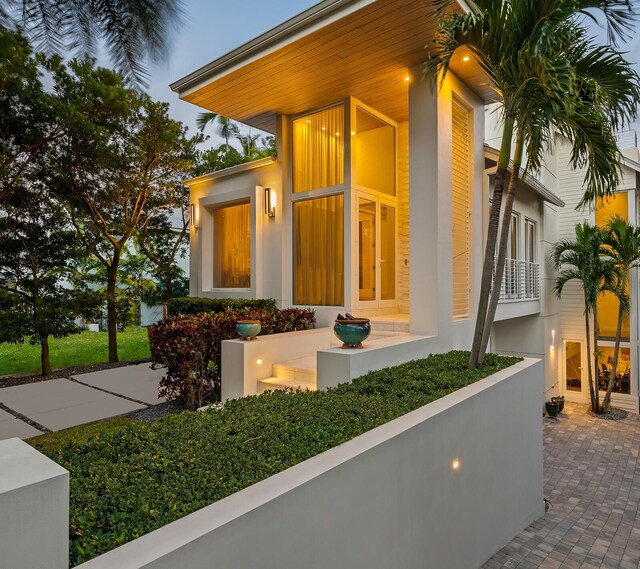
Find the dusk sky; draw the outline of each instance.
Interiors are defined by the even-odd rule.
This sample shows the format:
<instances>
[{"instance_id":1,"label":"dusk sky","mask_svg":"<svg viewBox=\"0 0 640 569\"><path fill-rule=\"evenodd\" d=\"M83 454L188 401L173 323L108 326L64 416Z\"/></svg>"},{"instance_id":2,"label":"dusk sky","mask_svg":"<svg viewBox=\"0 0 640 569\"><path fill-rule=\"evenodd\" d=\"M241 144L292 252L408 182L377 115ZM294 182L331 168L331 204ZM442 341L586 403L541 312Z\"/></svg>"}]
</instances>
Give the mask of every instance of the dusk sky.
<instances>
[{"instance_id":1,"label":"dusk sky","mask_svg":"<svg viewBox=\"0 0 640 569\"><path fill-rule=\"evenodd\" d=\"M191 132L195 132L195 120L201 109L191 104L179 100L177 95L170 90L169 84L215 59L318 2L314 0L282 0L266 3L262 0L246 0L239 2L233 2L218 0L184 0L186 14L182 27L174 34L166 61L151 66L151 72L149 92L154 99L170 102L172 116L187 125ZM640 62L640 34L637 34L625 48L629 53L629 58L637 63ZM213 139L208 144L215 144L220 141ZM213 135L212 128L208 134Z\"/></svg>"}]
</instances>

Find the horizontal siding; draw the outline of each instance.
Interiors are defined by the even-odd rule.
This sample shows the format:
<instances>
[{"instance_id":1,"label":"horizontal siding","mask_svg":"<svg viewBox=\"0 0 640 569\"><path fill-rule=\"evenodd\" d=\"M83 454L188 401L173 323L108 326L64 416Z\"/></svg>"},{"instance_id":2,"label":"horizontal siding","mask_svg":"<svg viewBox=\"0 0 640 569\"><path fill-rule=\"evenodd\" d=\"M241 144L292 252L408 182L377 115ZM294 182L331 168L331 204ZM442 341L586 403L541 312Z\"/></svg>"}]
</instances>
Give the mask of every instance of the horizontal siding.
<instances>
[{"instance_id":1,"label":"horizontal siding","mask_svg":"<svg viewBox=\"0 0 640 569\"><path fill-rule=\"evenodd\" d=\"M399 248L398 269L398 296L399 312L404 313L409 313L410 290L409 285L409 212L409 129L407 121L398 124L397 134L398 140L398 218L399 222L398 231Z\"/></svg>"},{"instance_id":2,"label":"horizontal siding","mask_svg":"<svg viewBox=\"0 0 640 569\"><path fill-rule=\"evenodd\" d=\"M584 193L583 185L585 172L583 169L575 170L570 167L571 146L562 138L557 145L557 155L558 173L557 177L558 193L566 205L558 210L559 232L560 239L575 239L575 226L579 223L587 221L595 224L595 214L586 210L580 210L576 209ZM565 286L560 303L561 337L568 339L585 339L584 311L584 298L579 282L570 282Z\"/></svg>"}]
</instances>

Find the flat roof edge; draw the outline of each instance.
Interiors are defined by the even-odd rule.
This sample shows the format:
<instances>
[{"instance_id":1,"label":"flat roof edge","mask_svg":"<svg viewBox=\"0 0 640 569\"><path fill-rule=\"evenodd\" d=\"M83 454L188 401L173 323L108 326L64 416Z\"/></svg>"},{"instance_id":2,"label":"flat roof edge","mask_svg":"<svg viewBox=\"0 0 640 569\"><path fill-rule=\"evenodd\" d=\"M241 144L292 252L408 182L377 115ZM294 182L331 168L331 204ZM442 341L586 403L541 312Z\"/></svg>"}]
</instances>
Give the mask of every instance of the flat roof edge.
<instances>
[{"instance_id":1,"label":"flat roof edge","mask_svg":"<svg viewBox=\"0 0 640 569\"><path fill-rule=\"evenodd\" d=\"M267 157L233 166L223 169L201 175L184 181L183 184L189 187L209 181L233 175L273 164L277 162L277 158L273 156L267 156Z\"/></svg>"}]
</instances>

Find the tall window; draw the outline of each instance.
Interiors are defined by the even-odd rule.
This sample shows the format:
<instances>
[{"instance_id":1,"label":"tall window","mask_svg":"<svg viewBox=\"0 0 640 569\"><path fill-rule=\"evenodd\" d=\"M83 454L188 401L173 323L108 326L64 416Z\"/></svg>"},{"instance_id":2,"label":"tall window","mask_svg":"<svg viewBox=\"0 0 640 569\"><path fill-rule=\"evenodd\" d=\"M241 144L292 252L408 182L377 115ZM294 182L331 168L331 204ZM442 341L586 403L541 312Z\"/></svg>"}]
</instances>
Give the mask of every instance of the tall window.
<instances>
[{"instance_id":1,"label":"tall window","mask_svg":"<svg viewBox=\"0 0 640 569\"><path fill-rule=\"evenodd\" d=\"M525 219L525 261L529 263L536 263L536 242L537 238L536 233L536 224L533 220Z\"/></svg>"},{"instance_id":2,"label":"tall window","mask_svg":"<svg viewBox=\"0 0 640 569\"><path fill-rule=\"evenodd\" d=\"M343 106L337 106L293 120L293 189L295 193L341 185L344 181L344 134L345 123Z\"/></svg>"},{"instance_id":3,"label":"tall window","mask_svg":"<svg viewBox=\"0 0 640 569\"><path fill-rule=\"evenodd\" d=\"M598 319L598 334L599 338L613 340L616 335L619 305L619 302L613 293L607 292L600 296L597 303ZM595 220L598 227L605 227L609 220L613 217L618 216L628 221L628 193L622 192L596 202ZM622 332L622 340L628 342L630 338L630 321L628 313L623 319Z\"/></svg>"},{"instance_id":4,"label":"tall window","mask_svg":"<svg viewBox=\"0 0 640 569\"><path fill-rule=\"evenodd\" d=\"M251 242L250 219L250 203L243 204L217 208L213 211L214 237L213 288L251 288Z\"/></svg>"},{"instance_id":5,"label":"tall window","mask_svg":"<svg viewBox=\"0 0 640 569\"><path fill-rule=\"evenodd\" d=\"M293 266L294 304L316 306L340 306L344 304L344 198L341 194L321 198L294 202L293 207L294 222L293 229Z\"/></svg>"},{"instance_id":6,"label":"tall window","mask_svg":"<svg viewBox=\"0 0 640 569\"><path fill-rule=\"evenodd\" d=\"M351 133L351 137L355 159L355 184L359 189L372 190L395 196L396 190L395 128L377 117L357 106L356 113L356 129Z\"/></svg>"},{"instance_id":7,"label":"tall window","mask_svg":"<svg viewBox=\"0 0 640 569\"><path fill-rule=\"evenodd\" d=\"M470 263L470 235L471 231L470 220L471 216L470 193L470 174L471 128L470 124L471 112L455 99L452 102L452 213L453 285L453 314L454 320L468 318L470 313L470 294L471 286Z\"/></svg>"}]
</instances>

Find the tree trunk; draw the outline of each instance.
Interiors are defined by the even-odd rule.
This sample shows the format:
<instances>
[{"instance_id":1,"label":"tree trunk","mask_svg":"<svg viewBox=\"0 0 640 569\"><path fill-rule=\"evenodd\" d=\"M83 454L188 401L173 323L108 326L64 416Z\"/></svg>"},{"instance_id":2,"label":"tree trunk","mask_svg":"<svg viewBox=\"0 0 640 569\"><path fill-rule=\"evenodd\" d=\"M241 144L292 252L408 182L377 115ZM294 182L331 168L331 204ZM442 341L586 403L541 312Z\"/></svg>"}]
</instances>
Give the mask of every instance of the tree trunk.
<instances>
[{"instance_id":1,"label":"tree trunk","mask_svg":"<svg viewBox=\"0 0 640 569\"><path fill-rule=\"evenodd\" d=\"M617 326L613 360L611 374L602 406L603 413L605 412L609 406L617 372L622 326L624 317L624 311L621 303L620 303Z\"/></svg>"},{"instance_id":2,"label":"tree trunk","mask_svg":"<svg viewBox=\"0 0 640 569\"><path fill-rule=\"evenodd\" d=\"M494 277L491 292L490 299L484 324L478 358L479 363L483 362L491 332L499 299L506 259L506 251L507 247L516 186L520 176L520 166L522 158L523 148L523 136L518 132L516 140L515 152L513 168L506 196L505 205L500 231L500 237Z\"/></svg>"},{"instance_id":3,"label":"tree trunk","mask_svg":"<svg viewBox=\"0 0 640 569\"><path fill-rule=\"evenodd\" d=\"M597 303L593 310L594 328L593 335L594 333L594 346L593 357L595 373L595 379L594 400L595 406L593 410L595 414L600 414L599 395L599 386L598 375L599 371L598 352L598 326L597 307Z\"/></svg>"},{"instance_id":4,"label":"tree trunk","mask_svg":"<svg viewBox=\"0 0 640 569\"><path fill-rule=\"evenodd\" d=\"M585 321L586 333L587 351L588 379L591 403L592 409L595 413L595 394L594 389L592 368L591 347L590 318L590 309L587 303L585 301Z\"/></svg>"},{"instance_id":5,"label":"tree trunk","mask_svg":"<svg viewBox=\"0 0 640 569\"><path fill-rule=\"evenodd\" d=\"M495 251L498 233L504 185L511 152L511 146L512 132L514 124L513 119L507 119L504 126L501 150L496 173L494 190L488 225L487 238L484 257L479 300L475 325L474 335L468 367L472 370L476 368L479 362L479 357L485 324L495 265Z\"/></svg>"},{"instance_id":6,"label":"tree trunk","mask_svg":"<svg viewBox=\"0 0 640 569\"><path fill-rule=\"evenodd\" d=\"M116 363L120 360L118 358L117 341L117 311L116 300L117 278L117 264L113 263L107 270L107 315L109 363Z\"/></svg>"},{"instance_id":7,"label":"tree trunk","mask_svg":"<svg viewBox=\"0 0 640 569\"><path fill-rule=\"evenodd\" d=\"M52 371L50 360L50 351L48 339L48 335L40 335L41 355L41 375L44 376L51 375Z\"/></svg>"}]
</instances>

